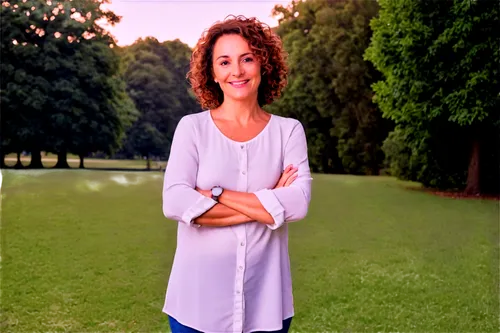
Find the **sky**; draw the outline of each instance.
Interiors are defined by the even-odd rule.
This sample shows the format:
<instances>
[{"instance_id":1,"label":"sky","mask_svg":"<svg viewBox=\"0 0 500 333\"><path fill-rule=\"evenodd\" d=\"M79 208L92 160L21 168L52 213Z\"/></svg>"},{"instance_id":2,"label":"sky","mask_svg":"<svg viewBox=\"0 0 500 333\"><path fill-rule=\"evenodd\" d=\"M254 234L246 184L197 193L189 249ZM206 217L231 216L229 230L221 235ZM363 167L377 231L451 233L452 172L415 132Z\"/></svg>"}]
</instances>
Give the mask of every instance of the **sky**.
<instances>
[{"instance_id":1,"label":"sky","mask_svg":"<svg viewBox=\"0 0 500 333\"><path fill-rule=\"evenodd\" d=\"M193 48L204 31L217 21L222 21L227 15L243 15L247 17L255 17L259 20L273 27L278 25L277 20L271 17L271 11L277 3L286 6L290 1L272 0L220 0L216 1L202 0L112 0L112 3L105 6L122 18L121 22L113 27L106 27L116 38L118 45L122 46L131 44L138 38L150 36L156 37L160 41L179 39Z\"/></svg>"}]
</instances>

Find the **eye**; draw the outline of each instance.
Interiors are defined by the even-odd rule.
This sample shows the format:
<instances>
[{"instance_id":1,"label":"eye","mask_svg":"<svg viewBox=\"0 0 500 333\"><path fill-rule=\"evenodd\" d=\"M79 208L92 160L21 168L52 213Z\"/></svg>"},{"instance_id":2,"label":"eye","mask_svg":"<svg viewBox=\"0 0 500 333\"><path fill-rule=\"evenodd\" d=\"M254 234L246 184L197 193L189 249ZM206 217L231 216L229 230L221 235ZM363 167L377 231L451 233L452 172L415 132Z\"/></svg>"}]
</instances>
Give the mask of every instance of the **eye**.
<instances>
[{"instance_id":1,"label":"eye","mask_svg":"<svg viewBox=\"0 0 500 333\"><path fill-rule=\"evenodd\" d=\"M247 57L242 60L245 62L252 62L253 60L253 58L251 57Z\"/></svg>"},{"instance_id":2,"label":"eye","mask_svg":"<svg viewBox=\"0 0 500 333\"><path fill-rule=\"evenodd\" d=\"M229 64L229 62L225 60L226 61L223 61L219 64L222 66L227 66L225 65Z\"/></svg>"}]
</instances>

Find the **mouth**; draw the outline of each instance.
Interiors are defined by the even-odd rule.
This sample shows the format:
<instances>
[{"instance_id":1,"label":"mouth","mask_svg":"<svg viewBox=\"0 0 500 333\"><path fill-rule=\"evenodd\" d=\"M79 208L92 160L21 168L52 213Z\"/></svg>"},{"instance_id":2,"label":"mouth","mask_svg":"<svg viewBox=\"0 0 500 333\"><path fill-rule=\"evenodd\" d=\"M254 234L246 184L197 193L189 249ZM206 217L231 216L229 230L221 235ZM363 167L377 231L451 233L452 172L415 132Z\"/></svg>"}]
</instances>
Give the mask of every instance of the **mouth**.
<instances>
[{"instance_id":1,"label":"mouth","mask_svg":"<svg viewBox=\"0 0 500 333\"><path fill-rule=\"evenodd\" d=\"M229 82L230 85L234 87L238 87L237 88L245 86L250 80L242 80L240 81L235 81Z\"/></svg>"}]
</instances>

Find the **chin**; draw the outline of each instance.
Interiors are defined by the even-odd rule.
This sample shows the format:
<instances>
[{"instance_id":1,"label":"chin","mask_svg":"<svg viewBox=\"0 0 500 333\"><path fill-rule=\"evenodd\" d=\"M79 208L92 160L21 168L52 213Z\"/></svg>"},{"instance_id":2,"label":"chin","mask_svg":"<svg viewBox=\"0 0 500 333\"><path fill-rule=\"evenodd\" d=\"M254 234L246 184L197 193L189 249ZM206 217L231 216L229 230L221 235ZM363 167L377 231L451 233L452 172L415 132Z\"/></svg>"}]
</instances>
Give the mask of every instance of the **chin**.
<instances>
[{"instance_id":1,"label":"chin","mask_svg":"<svg viewBox=\"0 0 500 333\"><path fill-rule=\"evenodd\" d=\"M236 101L242 101L240 102L247 101L256 100L258 96L258 94L248 93L243 93L239 94L231 94L225 95L230 99Z\"/></svg>"},{"instance_id":2,"label":"chin","mask_svg":"<svg viewBox=\"0 0 500 333\"><path fill-rule=\"evenodd\" d=\"M256 98L252 96L230 96L229 99L235 102L243 103L246 102L252 102L257 99Z\"/></svg>"}]
</instances>

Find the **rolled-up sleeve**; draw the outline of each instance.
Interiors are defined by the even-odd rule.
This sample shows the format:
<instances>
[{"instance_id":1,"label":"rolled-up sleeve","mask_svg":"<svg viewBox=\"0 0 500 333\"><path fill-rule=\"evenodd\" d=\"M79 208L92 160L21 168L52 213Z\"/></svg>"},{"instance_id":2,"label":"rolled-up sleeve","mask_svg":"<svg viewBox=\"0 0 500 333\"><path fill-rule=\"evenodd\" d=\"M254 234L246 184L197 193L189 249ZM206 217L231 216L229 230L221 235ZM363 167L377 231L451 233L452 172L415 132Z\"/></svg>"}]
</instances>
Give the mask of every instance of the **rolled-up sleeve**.
<instances>
[{"instance_id":1,"label":"rolled-up sleeve","mask_svg":"<svg viewBox=\"0 0 500 333\"><path fill-rule=\"evenodd\" d=\"M304 128L300 122L297 121L285 146L284 159L284 167L291 164L295 167L298 167L298 176L290 186L274 189L263 189L254 193L268 213L274 218L274 224L267 226L274 230L278 228L286 222L291 222L301 220L306 217L311 199L311 189L312 179L309 166L307 144Z\"/></svg>"},{"instance_id":2,"label":"rolled-up sleeve","mask_svg":"<svg viewBox=\"0 0 500 333\"><path fill-rule=\"evenodd\" d=\"M217 203L212 199L204 196L195 190L198 167L198 154L196 142L197 138L197 131L192 121L189 116L185 116L179 121L174 134L169 158L165 172L162 196L164 216L170 219L192 225L194 219L198 217L213 207Z\"/></svg>"}]
</instances>

